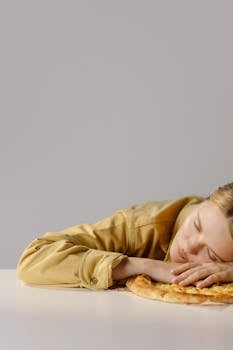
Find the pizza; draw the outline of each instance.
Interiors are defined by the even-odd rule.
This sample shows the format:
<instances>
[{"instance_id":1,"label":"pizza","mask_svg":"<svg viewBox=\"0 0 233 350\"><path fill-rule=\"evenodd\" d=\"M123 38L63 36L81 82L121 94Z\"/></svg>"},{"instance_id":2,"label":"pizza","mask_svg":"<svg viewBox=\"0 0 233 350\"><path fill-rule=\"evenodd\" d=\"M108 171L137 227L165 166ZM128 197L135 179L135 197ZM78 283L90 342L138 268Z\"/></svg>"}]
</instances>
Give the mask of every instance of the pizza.
<instances>
[{"instance_id":1,"label":"pizza","mask_svg":"<svg viewBox=\"0 0 233 350\"><path fill-rule=\"evenodd\" d=\"M132 276L128 278L126 282L126 286L128 290L139 296L146 298L153 299L160 301L174 303L196 304L200 304L204 303L206 304L217 303L226 303L228 304L233 303L233 283L221 283L223 284L216 283L209 287L198 288L192 285L186 286L181 286L177 284L173 283L166 283L154 281L149 276L145 274L140 275Z\"/></svg>"}]
</instances>

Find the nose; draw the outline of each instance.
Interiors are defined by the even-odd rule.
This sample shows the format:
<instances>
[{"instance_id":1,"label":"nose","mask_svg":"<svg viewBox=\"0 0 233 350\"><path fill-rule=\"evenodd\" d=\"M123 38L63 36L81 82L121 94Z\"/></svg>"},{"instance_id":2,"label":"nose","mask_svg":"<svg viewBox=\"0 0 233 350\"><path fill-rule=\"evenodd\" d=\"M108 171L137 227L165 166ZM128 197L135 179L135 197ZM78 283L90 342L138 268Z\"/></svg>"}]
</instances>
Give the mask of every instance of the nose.
<instances>
[{"instance_id":1,"label":"nose","mask_svg":"<svg viewBox=\"0 0 233 350\"><path fill-rule=\"evenodd\" d=\"M192 240L191 238L188 246L189 254L193 255L197 255L200 252L203 245L201 241L197 240L195 236Z\"/></svg>"}]
</instances>

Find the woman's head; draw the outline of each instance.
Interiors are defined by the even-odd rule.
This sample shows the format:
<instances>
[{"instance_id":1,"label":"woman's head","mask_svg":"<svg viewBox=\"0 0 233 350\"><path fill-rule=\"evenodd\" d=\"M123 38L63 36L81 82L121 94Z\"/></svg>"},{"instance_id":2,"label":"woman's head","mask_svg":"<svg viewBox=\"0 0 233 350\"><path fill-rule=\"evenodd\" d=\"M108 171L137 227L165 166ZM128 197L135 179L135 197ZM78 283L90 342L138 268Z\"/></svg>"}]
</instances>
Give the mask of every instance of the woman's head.
<instances>
[{"instance_id":1,"label":"woman's head","mask_svg":"<svg viewBox=\"0 0 233 350\"><path fill-rule=\"evenodd\" d=\"M170 257L171 261L182 262L210 262L212 261L221 262L233 261L233 183L230 183L218 188L214 191L200 203L193 206L193 210L191 212L186 218L177 232L172 242L170 249Z\"/></svg>"}]
</instances>

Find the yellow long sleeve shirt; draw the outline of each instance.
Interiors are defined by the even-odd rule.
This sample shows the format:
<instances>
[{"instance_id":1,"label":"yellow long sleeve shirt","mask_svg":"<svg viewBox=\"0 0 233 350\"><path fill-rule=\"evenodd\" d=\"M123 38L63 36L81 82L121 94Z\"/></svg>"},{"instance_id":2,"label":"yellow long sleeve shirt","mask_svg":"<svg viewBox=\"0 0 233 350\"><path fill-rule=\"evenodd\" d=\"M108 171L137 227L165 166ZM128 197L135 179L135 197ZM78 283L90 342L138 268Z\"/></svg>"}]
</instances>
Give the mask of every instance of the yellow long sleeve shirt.
<instances>
[{"instance_id":1,"label":"yellow long sleeve shirt","mask_svg":"<svg viewBox=\"0 0 233 350\"><path fill-rule=\"evenodd\" d=\"M18 278L28 284L44 285L52 287L82 287L94 290L103 290L115 285L112 276L112 270L125 259L130 256L169 261L169 248L176 232L194 205L198 204L203 201L204 197L191 195L172 200L152 201L133 205L127 208L118 210L112 215L94 223L82 223L57 232L47 232L40 237L34 239L25 249L21 255L16 268Z\"/></svg>"}]
</instances>

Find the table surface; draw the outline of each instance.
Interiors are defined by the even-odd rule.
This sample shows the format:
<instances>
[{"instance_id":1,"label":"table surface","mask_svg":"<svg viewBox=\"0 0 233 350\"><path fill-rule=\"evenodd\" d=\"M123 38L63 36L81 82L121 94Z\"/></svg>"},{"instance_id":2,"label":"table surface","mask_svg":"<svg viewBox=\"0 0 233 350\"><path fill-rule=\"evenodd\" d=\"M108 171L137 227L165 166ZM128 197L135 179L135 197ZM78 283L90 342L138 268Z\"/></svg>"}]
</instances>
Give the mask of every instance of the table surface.
<instances>
[{"instance_id":1,"label":"table surface","mask_svg":"<svg viewBox=\"0 0 233 350\"><path fill-rule=\"evenodd\" d=\"M50 349L63 350L73 346L77 349L140 349L148 347L152 349L194 349L233 349L233 305L194 305L166 303L140 297L128 291L110 289L102 291L94 291L83 288L49 288L45 286L34 286L25 284L17 278L16 269L0 270L1 287L0 292L0 321L1 325L0 342L0 348L6 350L16 349L45 350Z\"/></svg>"}]
</instances>

